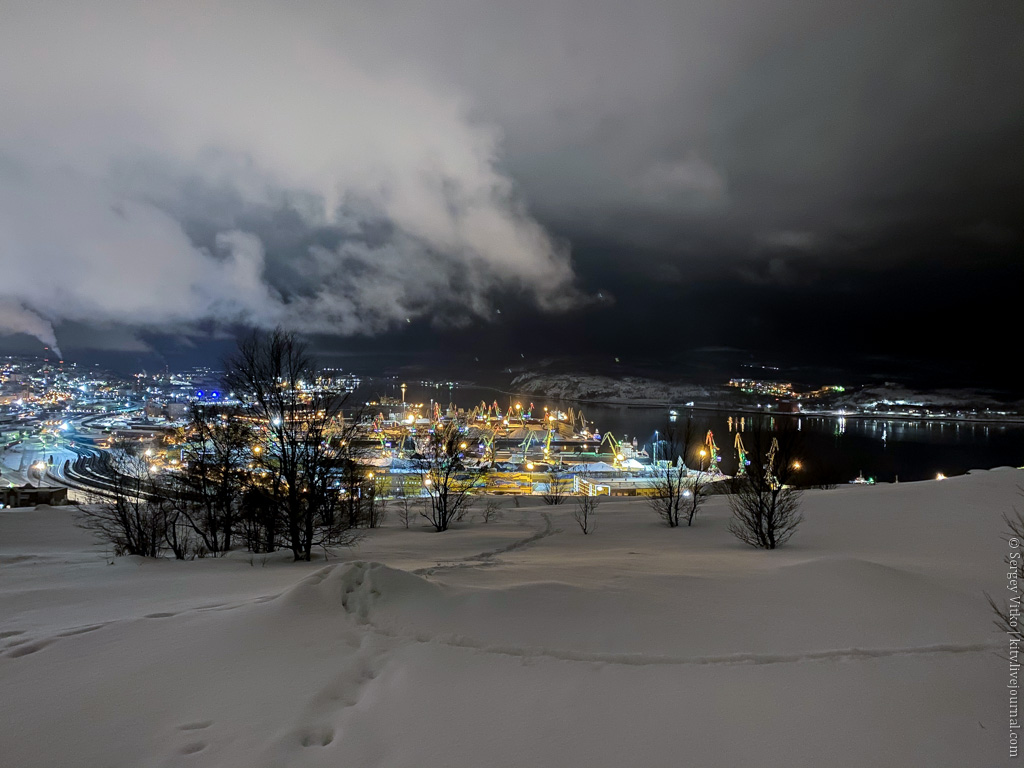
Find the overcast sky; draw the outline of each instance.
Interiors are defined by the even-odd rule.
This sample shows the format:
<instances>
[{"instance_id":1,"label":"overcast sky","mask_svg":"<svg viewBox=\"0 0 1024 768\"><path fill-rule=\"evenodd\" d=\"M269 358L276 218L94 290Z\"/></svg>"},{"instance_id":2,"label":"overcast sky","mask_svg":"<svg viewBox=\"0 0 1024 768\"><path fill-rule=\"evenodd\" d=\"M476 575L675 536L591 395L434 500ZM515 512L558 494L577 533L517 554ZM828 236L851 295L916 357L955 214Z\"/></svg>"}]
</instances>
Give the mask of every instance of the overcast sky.
<instances>
[{"instance_id":1,"label":"overcast sky","mask_svg":"<svg viewBox=\"0 0 1024 768\"><path fill-rule=\"evenodd\" d=\"M992 357L1015 326L1024 250L1024 7L1019 1L736 0L508 0L384 0L170 3L0 1L0 334L26 334L71 353L180 349L229 336L240 327L284 325L311 334L324 349L476 351L523 346L538 354L644 354L719 346L773 354L893 355L1000 366ZM0 346L26 345L26 337L6 335Z\"/></svg>"}]
</instances>

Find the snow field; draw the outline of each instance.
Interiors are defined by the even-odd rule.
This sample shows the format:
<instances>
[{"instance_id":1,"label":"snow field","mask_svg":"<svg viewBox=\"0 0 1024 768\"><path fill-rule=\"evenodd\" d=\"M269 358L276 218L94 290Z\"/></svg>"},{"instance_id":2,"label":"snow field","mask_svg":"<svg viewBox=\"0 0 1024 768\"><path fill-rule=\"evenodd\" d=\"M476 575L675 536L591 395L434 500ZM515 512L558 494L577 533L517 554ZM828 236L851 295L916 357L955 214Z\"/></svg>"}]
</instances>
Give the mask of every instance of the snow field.
<instances>
[{"instance_id":1,"label":"snow field","mask_svg":"<svg viewBox=\"0 0 1024 768\"><path fill-rule=\"evenodd\" d=\"M641 500L609 500L599 509L596 533L583 537L566 506L507 505L502 521L465 524L444 534L390 526L370 533L359 546L312 564L291 564L285 554L178 562L107 557L73 522L69 508L0 512L0 766L786 766L996 766L1007 764L1007 664L982 593L1006 591L1001 515L1018 503L1024 473L1006 469L934 482L807 493L804 524L787 548L769 553L744 548L728 534L725 499L713 497L692 529L664 529Z\"/></svg>"}]
</instances>

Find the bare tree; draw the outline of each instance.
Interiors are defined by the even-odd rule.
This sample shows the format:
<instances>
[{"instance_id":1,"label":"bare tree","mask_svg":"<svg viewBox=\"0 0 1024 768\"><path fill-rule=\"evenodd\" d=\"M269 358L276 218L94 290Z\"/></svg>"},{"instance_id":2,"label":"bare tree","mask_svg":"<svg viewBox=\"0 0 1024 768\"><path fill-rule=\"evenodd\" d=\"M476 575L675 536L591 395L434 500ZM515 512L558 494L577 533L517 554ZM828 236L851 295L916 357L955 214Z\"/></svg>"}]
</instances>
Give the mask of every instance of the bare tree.
<instances>
[{"instance_id":1,"label":"bare tree","mask_svg":"<svg viewBox=\"0 0 1024 768\"><path fill-rule=\"evenodd\" d=\"M451 421L435 428L428 441L427 454L428 467L424 483L431 505L421 513L438 532L446 531L452 522L463 519L472 504L472 492L483 484L485 477L480 471L468 471L463 464L464 439L457 422Z\"/></svg>"},{"instance_id":2,"label":"bare tree","mask_svg":"<svg viewBox=\"0 0 1024 768\"><path fill-rule=\"evenodd\" d=\"M422 506L422 498L409 493L404 483L400 487L395 496L396 506L396 516L404 528L409 529L411 517L414 517L418 510L417 508ZM422 487L422 480L419 485Z\"/></svg>"},{"instance_id":3,"label":"bare tree","mask_svg":"<svg viewBox=\"0 0 1024 768\"><path fill-rule=\"evenodd\" d=\"M593 531L595 526L595 519L599 497L586 494L580 494L575 497L575 503L573 511L573 517L585 535Z\"/></svg>"},{"instance_id":4,"label":"bare tree","mask_svg":"<svg viewBox=\"0 0 1024 768\"><path fill-rule=\"evenodd\" d=\"M488 498L481 513L482 520L485 524L493 520L500 518L502 514L502 508L501 503L498 499L492 498Z\"/></svg>"},{"instance_id":5,"label":"bare tree","mask_svg":"<svg viewBox=\"0 0 1024 768\"><path fill-rule=\"evenodd\" d=\"M368 528L379 528L387 517L388 505L384 484L384 479L378 476L372 475L368 478L362 498L362 518Z\"/></svg>"},{"instance_id":6,"label":"bare tree","mask_svg":"<svg viewBox=\"0 0 1024 768\"><path fill-rule=\"evenodd\" d=\"M249 479L248 463L252 454L254 431L250 422L238 410L195 403L192 408L190 423L186 431L180 472L171 473L168 491L175 510L201 540L207 552L217 556L229 551L239 523L243 494Z\"/></svg>"},{"instance_id":7,"label":"bare tree","mask_svg":"<svg viewBox=\"0 0 1024 768\"><path fill-rule=\"evenodd\" d=\"M689 418L681 424L669 423L663 432L664 438L659 441L659 454L666 457L665 465L653 468L654 476L650 483L653 494L648 499L648 505L670 528L679 527L684 519L690 527L698 510L706 498L710 480L710 467L705 466L706 457L699 456L701 429ZM687 458L697 465L697 470L688 469Z\"/></svg>"},{"instance_id":8,"label":"bare tree","mask_svg":"<svg viewBox=\"0 0 1024 768\"><path fill-rule=\"evenodd\" d=\"M556 470L548 474L547 492L542 497L545 503L549 505L558 505L563 503L566 499L571 489L571 479Z\"/></svg>"},{"instance_id":9,"label":"bare tree","mask_svg":"<svg viewBox=\"0 0 1024 768\"><path fill-rule=\"evenodd\" d=\"M238 352L227 361L226 384L243 400L259 440L259 451L254 450L254 460L259 471L253 477L259 488L257 508L266 524L264 550L272 550L279 540L293 552L295 560L311 560L313 547L352 543L356 538L348 517L339 513L340 501L335 470L344 453L346 430L342 413L344 393L317 383L317 368L304 345L292 334L279 329L268 335L254 334L239 343Z\"/></svg>"},{"instance_id":10,"label":"bare tree","mask_svg":"<svg viewBox=\"0 0 1024 768\"><path fill-rule=\"evenodd\" d=\"M734 490L729 500L732 513L729 529L739 540L756 548L775 549L788 541L804 518L799 510L800 493L791 483L801 466L796 453L799 435L791 418L779 421L774 430L770 427L776 419L756 421L748 434L748 458L750 462L743 476L737 479Z\"/></svg>"},{"instance_id":11,"label":"bare tree","mask_svg":"<svg viewBox=\"0 0 1024 768\"><path fill-rule=\"evenodd\" d=\"M125 444L121 444L108 454L105 486L94 493L88 504L79 508L78 525L93 532L100 541L112 545L115 556L130 555L149 557L159 557L166 545L168 521L167 509L161 498L153 493L152 473L145 459L130 455Z\"/></svg>"}]
</instances>

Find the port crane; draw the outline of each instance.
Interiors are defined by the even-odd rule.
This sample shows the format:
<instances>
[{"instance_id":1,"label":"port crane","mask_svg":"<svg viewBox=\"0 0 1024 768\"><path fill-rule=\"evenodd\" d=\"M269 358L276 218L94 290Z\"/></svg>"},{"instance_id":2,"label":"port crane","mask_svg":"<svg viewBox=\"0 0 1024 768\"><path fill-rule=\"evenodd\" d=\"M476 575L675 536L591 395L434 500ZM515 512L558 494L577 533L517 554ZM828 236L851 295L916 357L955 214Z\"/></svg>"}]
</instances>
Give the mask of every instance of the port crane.
<instances>
[{"instance_id":1,"label":"port crane","mask_svg":"<svg viewBox=\"0 0 1024 768\"><path fill-rule=\"evenodd\" d=\"M712 430L708 430L705 440L706 450L709 460L708 471L713 472L720 472L718 465L720 461L719 450L715 442Z\"/></svg>"},{"instance_id":2,"label":"port crane","mask_svg":"<svg viewBox=\"0 0 1024 768\"><path fill-rule=\"evenodd\" d=\"M554 432L554 427L549 426L545 440L543 450L545 459L549 458L550 454L551 445L552 439Z\"/></svg>"},{"instance_id":3,"label":"port crane","mask_svg":"<svg viewBox=\"0 0 1024 768\"><path fill-rule=\"evenodd\" d=\"M741 434L737 432L735 437L734 444L738 457L738 463L737 476L743 475L747 466L750 464Z\"/></svg>"},{"instance_id":4,"label":"port crane","mask_svg":"<svg viewBox=\"0 0 1024 768\"><path fill-rule=\"evenodd\" d=\"M494 454L494 439L495 435L492 431L490 434L482 437L482 442L484 447L483 456L484 459L493 461L495 457Z\"/></svg>"},{"instance_id":5,"label":"port crane","mask_svg":"<svg viewBox=\"0 0 1024 768\"><path fill-rule=\"evenodd\" d=\"M570 407L567 414L568 420L573 430L579 434L587 433L586 422L582 410L576 411Z\"/></svg>"},{"instance_id":6,"label":"port crane","mask_svg":"<svg viewBox=\"0 0 1024 768\"><path fill-rule=\"evenodd\" d=\"M781 485L776 475L774 470L776 458L779 451L779 446L777 438L773 437L771 443L770 448L768 452L765 473L765 479L771 488L777 490Z\"/></svg>"},{"instance_id":7,"label":"port crane","mask_svg":"<svg viewBox=\"0 0 1024 768\"><path fill-rule=\"evenodd\" d=\"M519 446L522 455L521 458L521 462L525 462L527 459L528 452L534 441L536 435L531 429L527 435ZM519 454L514 454L512 458L514 462Z\"/></svg>"}]
</instances>

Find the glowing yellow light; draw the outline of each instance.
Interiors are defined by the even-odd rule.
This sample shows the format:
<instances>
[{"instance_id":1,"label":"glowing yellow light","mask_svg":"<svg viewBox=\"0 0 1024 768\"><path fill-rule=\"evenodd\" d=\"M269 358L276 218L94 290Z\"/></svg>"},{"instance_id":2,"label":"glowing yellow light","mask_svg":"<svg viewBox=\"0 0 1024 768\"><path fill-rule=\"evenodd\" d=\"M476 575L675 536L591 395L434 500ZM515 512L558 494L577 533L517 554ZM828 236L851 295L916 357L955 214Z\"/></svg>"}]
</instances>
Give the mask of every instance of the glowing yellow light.
<instances>
[{"instance_id":1,"label":"glowing yellow light","mask_svg":"<svg viewBox=\"0 0 1024 768\"><path fill-rule=\"evenodd\" d=\"M535 465L531 462L526 465L528 470L533 470Z\"/></svg>"},{"instance_id":2,"label":"glowing yellow light","mask_svg":"<svg viewBox=\"0 0 1024 768\"><path fill-rule=\"evenodd\" d=\"M522 408L522 407L521 403L516 403L515 406L517 410L521 410Z\"/></svg>"},{"instance_id":3,"label":"glowing yellow light","mask_svg":"<svg viewBox=\"0 0 1024 768\"><path fill-rule=\"evenodd\" d=\"M942 473L938 473L936 477L937 480L942 480L946 479L946 476Z\"/></svg>"},{"instance_id":4,"label":"glowing yellow light","mask_svg":"<svg viewBox=\"0 0 1024 768\"><path fill-rule=\"evenodd\" d=\"M701 457L705 457L707 454L707 452L703 449L702 448L699 452L699 454Z\"/></svg>"},{"instance_id":5,"label":"glowing yellow light","mask_svg":"<svg viewBox=\"0 0 1024 768\"><path fill-rule=\"evenodd\" d=\"M794 461L792 465L793 469L795 470L799 470L803 467L802 466L801 462L797 461Z\"/></svg>"}]
</instances>

